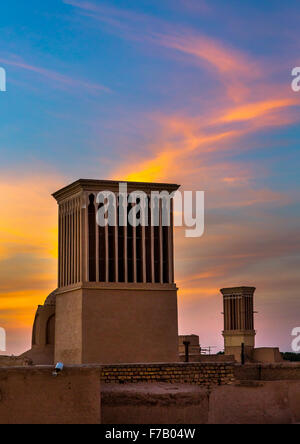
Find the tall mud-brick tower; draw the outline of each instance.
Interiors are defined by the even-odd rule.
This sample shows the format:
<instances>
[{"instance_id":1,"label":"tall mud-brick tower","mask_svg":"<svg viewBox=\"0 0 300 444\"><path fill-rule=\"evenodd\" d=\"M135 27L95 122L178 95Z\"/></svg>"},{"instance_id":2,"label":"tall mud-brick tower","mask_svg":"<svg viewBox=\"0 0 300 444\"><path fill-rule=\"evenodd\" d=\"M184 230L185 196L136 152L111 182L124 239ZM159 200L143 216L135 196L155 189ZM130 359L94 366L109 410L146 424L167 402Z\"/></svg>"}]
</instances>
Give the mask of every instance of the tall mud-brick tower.
<instances>
[{"instance_id":1,"label":"tall mud-brick tower","mask_svg":"<svg viewBox=\"0 0 300 444\"><path fill-rule=\"evenodd\" d=\"M59 205L59 271L56 303L55 360L70 364L99 363L132 363L171 362L178 361L178 334L177 289L174 282L173 219L172 202L170 208L171 226L162 226L164 200L155 198L159 216L156 226L152 223L149 210L149 222L147 226L133 226L120 221L119 207L125 208L126 217L135 204L131 203L124 205L129 194L135 191L144 192L150 197L151 192L172 192L178 189L179 185L135 182L126 183L127 193L119 193L119 181L78 180L53 194ZM98 192L111 191L116 199L115 218L116 226L100 226L97 222L97 213L109 200L99 203Z\"/></svg>"},{"instance_id":2,"label":"tall mud-brick tower","mask_svg":"<svg viewBox=\"0 0 300 444\"><path fill-rule=\"evenodd\" d=\"M253 303L255 288L253 287L236 287L234 288L230 288L222 289L224 308L224 329L223 333L225 346L225 355L234 355L236 360L240 363L242 352L242 347L244 350L245 359L251 359L255 345L254 314L254 301Z\"/></svg>"}]
</instances>

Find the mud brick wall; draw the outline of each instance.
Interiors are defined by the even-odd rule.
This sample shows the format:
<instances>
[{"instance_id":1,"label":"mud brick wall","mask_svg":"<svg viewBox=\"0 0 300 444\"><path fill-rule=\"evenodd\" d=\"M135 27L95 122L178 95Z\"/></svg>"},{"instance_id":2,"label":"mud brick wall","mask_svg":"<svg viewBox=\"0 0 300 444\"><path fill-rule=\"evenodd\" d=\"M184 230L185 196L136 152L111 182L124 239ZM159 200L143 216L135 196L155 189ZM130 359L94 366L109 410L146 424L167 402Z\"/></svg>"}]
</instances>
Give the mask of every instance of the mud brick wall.
<instances>
[{"instance_id":1,"label":"mud brick wall","mask_svg":"<svg viewBox=\"0 0 300 444\"><path fill-rule=\"evenodd\" d=\"M117 365L102 366L101 373L101 381L104 383L116 383L123 384L127 383L154 382L181 383L195 384L203 386L222 385L226 385L231 384L234 380L234 373L232 365L224 363L176 363L174 364L139 364Z\"/></svg>"},{"instance_id":2,"label":"mud brick wall","mask_svg":"<svg viewBox=\"0 0 300 444\"><path fill-rule=\"evenodd\" d=\"M101 403L99 369L80 366L65 367L62 373L55 378L52 373L55 367L51 366L33 367L28 366L24 367L14 367L0 368L0 424L101 424Z\"/></svg>"},{"instance_id":3,"label":"mud brick wall","mask_svg":"<svg viewBox=\"0 0 300 444\"><path fill-rule=\"evenodd\" d=\"M12 356L0 356L0 367L23 367L31 365L31 363L30 359Z\"/></svg>"},{"instance_id":4,"label":"mud brick wall","mask_svg":"<svg viewBox=\"0 0 300 444\"><path fill-rule=\"evenodd\" d=\"M234 364L234 375L237 380L252 380L265 381L296 380L300 381L300 363L298 362L290 363L292 362L282 362L284 363L262 364L247 364L243 366L239 364Z\"/></svg>"}]
</instances>

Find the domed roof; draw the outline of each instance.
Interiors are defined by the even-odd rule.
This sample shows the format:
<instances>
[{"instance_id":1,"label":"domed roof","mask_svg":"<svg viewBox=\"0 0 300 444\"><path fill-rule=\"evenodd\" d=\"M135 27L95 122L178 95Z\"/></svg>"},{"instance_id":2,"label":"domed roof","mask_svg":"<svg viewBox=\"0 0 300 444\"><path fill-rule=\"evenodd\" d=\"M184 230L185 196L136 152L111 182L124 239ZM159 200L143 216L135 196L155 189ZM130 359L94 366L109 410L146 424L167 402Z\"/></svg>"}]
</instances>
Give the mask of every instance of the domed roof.
<instances>
[{"instance_id":1,"label":"domed roof","mask_svg":"<svg viewBox=\"0 0 300 444\"><path fill-rule=\"evenodd\" d=\"M56 293L58 289L54 290L53 292L49 294L45 301L44 305L56 305Z\"/></svg>"}]
</instances>

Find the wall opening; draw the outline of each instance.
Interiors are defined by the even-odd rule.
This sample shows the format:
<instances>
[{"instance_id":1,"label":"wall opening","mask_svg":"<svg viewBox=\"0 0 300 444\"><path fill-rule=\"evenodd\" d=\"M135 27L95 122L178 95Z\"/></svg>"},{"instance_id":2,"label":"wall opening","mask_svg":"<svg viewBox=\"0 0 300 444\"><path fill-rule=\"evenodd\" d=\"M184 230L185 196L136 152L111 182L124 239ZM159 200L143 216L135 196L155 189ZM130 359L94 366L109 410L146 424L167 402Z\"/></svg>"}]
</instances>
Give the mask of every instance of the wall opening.
<instances>
[{"instance_id":1,"label":"wall opening","mask_svg":"<svg viewBox=\"0 0 300 444\"><path fill-rule=\"evenodd\" d=\"M51 315L47 322L46 329L46 345L54 345L55 343L55 315Z\"/></svg>"},{"instance_id":2,"label":"wall opening","mask_svg":"<svg viewBox=\"0 0 300 444\"><path fill-rule=\"evenodd\" d=\"M96 214L94 202L95 198L92 193L89 197L90 202L88 208L88 218L89 240L89 282L96 282L96 243L95 239L96 235Z\"/></svg>"}]
</instances>

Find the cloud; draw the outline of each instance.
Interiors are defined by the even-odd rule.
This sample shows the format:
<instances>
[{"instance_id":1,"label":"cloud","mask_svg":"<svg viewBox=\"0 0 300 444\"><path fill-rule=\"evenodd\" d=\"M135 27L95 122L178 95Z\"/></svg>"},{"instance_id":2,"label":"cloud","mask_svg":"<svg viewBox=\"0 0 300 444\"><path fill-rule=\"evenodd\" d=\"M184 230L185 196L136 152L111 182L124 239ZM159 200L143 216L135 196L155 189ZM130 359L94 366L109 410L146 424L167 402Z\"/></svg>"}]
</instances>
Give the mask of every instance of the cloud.
<instances>
[{"instance_id":1,"label":"cloud","mask_svg":"<svg viewBox=\"0 0 300 444\"><path fill-rule=\"evenodd\" d=\"M51 196L51 192L60 187L63 183L63 178L57 175L49 173L48 174L42 173L30 176L23 173L11 175L7 172L2 172L0 179L0 205L2 209L0 224L0 233L1 239L0 258L6 258L17 253L22 253L22 248L25 254L38 254L45 257L56 257L57 253L56 243L57 231L57 211L56 204Z\"/></svg>"},{"instance_id":2,"label":"cloud","mask_svg":"<svg viewBox=\"0 0 300 444\"><path fill-rule=\"evenodd\" d=\"M157 141L149 146L148 151L144 151L140 156L136 156L125 161L123 165L119 166L112 173L112 178L116 179L121 178L129 180L146 181L169 180L174 177L179 176L182 181L186 176L190 177L192 170L198 165L208 164L213 161L219 163L221 160L220 153L233 153L242 150L240 140L268 127L281 127L298 121L298 115L291 112L291 107L299 104L295 100L290 98L278 100L267 99L258 103L245 103L239 107L227 105L222 109L221 105L217 116L213 110L210 115L208 110L206 119L191 117L171 116L163 115L157 116ZM233 179L229 176L223 180L232 183Z\"/></svg>"},{"instance_id":3,"label":"cloud","mask_svg":"<svg viewBox=\"0 0 300 444\"><path fill-rule=\"evenodd\" d=\"M299 100L296 100L296 98L282 98L284 99L272 100L272 99L254 103L248 103L244 105L235 108L229 111L223 116L221 117L220 121L228 123L229 122L237 122L255 119L260 118L271 112L288 108L292 106L299 105Z\"/></svg>"},{"instance_id":4,"label":"cloud","mask_svg":"<svg viewBox=\"0 0 300 444\"><path fill-rule=\"evenodd\" d=\"M234 101L238 101L250 92L250 88L246 85L246 81L258 79L262 72L262 67L252 58L240 51L212 37L202 34L195 30L185 27L178 23L171 24L154 16L138 13L133 11L90 2L75 0L64 0L64 3L76 8L84 17L107 25L106 32L114 32L123 38L152 45L169 50L168 54L169 58L179 53L186 56L188 62L214 70L219 82L223 84L229 97Z\"/></svg>"},{"instance_id":5,"label":"cloud","mask_svg":"<svg viewBox=\"0 0 300 444\"><path fill-rule=\"evenodd\" d=\"M0 181L0 206L1 210L0 229L0 324L8 330L8 338L11 338L11 329L23 329L27 332L31 326L37 305L43 303L48 293L56 287L57 253L57 204L50 195L64 184L64 178L54 174L42 172L30 176L16 171L12 174L2 171ZM15 350L21 351L23 345L28 342L28 336L24 337L22 335L10 345Z\"/></svg>"},{"instance_id":6,"label":"cloud","mask_svg":"<svg viewBox=\"0 0 300 444\"><path fill-rule=\"evenodd\" d=\"M160 44L168 48L171 48L192 56L198 59L201 59L217 69L220 74L229 74L242 75L247 78L253 78L258 76L260 71L256 63L248 58L243 53L232 48L227 47L223 44L214 39L208 37L197 33L198 32L185 31L184 33L176 34L168 34L166 33L156 34L157 39Z\"/></svg>"},{"instance_id":7,"label":"cloud","mask_svg":"<svg viewBox=\"0 0 300 444\"><path fill-rule=\"evenodd\" d=\"M20 59L14 55L12 55L8 58L0 58L0 62L5 66L11 66L15 68L28 71L39 75L51 81L56 87L59 85L78 90L78 89L82 89L90 91L91 93L100 92L111 92L110 89L100 84L96 84L73 78L69 76L63 75L57 72L37 66L28 64Z\"/></svg>"},{"instance_id":8,"label":"cloud","mask_svg":"<svg viewBox=\"0 0 300 444\"><path fill-rule=\"evenodd\" d=\"M298 120L296 112L292 112L292 108L300 104L299 98L288 94L286 88L271 81L271 73L268 65L262 64L244 51L239 50L224 42L178 24L171 24L156 17L129 10L77 0L65 0L65 3L71 5L82 14L87 14L96 21L109 23L109 31L114 30L123 37L184 54L188 58L183 62L195 63L199 68L208 70L215 80L215 90L210 91L213 98L200 117L196 117L194 111L192 116L185 116L179 108L173 116L162 112L156 116L158 124L156 144L152 143L141 155L130 158L112 173L113 178L123 178L148 181L162 180L179 175L184 178L183 171L188 169L197 162L200 156L208 153L231 152L241 149L238 141L244 137L270 127L280 127L293 123ZM226 94L222 93L224 87ZM168 56L172 56L169 50Z\"/></svg>"}]
</instances>

